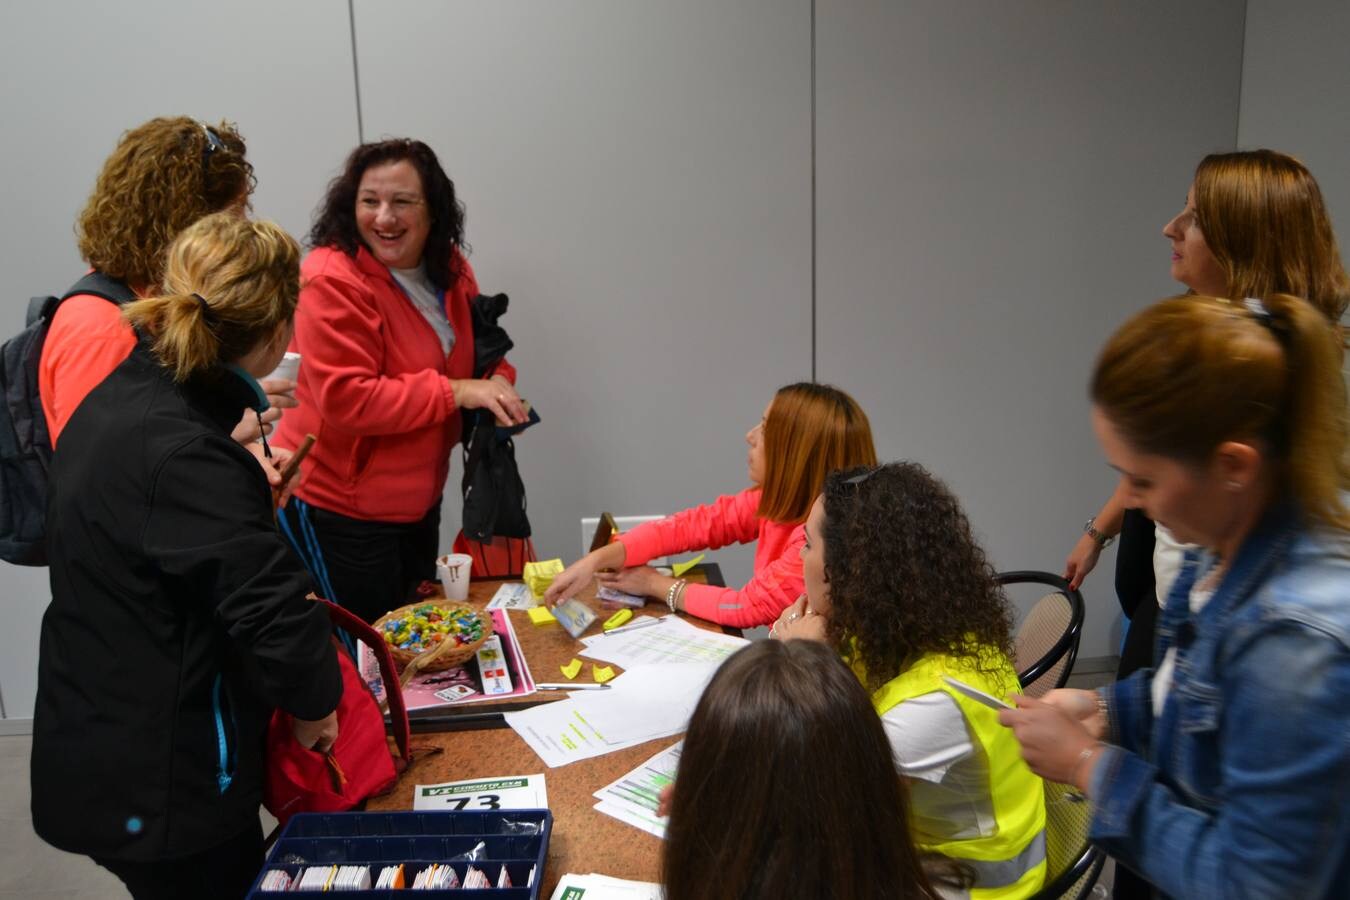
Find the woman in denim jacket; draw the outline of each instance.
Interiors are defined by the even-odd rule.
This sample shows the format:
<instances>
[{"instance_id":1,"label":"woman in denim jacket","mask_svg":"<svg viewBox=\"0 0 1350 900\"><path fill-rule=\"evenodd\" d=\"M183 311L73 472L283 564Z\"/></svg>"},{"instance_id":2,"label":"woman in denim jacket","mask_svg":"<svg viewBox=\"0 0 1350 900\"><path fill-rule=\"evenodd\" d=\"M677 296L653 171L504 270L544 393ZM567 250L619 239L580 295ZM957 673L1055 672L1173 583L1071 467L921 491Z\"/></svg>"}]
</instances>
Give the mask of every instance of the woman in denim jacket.
<instances>
[{"instance_id":1,"label":"woman in denim jacket","mask_svg":"<svg viewBox=\"0 0 1350 900\"><path fill-rule=\"evenodd\" d=\"M1190 552L1158 625L1158 665L1098 692L1054 690L1040 702L1025 697L999 718L1015 730L1028 763L1040 776L1077 785L1095 803L1091 838L1170 897L1309 898L1344 896L1350 877L1350 520L1347 510L1346 407L1338 333L1313 306L1285 294L1260 302L1193 297L1164 301L1137 315L1117 332L1099 357L1092 384L1094 426L1108 460L1128 485L1129 503L1202 550Z\"/></svg>"}]
</instances>

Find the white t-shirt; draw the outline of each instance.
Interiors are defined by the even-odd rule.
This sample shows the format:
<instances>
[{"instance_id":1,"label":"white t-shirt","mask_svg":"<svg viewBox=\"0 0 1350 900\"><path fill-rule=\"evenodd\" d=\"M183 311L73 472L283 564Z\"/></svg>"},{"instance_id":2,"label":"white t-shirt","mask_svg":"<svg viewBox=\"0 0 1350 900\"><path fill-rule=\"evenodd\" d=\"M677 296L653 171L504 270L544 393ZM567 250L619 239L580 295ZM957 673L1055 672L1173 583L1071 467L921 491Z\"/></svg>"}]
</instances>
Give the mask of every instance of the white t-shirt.
<instances>
[{"instance_id":1,"label":"white t-shirt","mask_svg":"<svg viewBox=\"0 0 1350 900\"><path fill-rule=\"evenodd\" d=\"M909 779L913 828L917 839L929 844L992 835L997 827L989 787L989 765L982 748L970 733L964 716L955 700L943 691L935 691L906 700L887 711L881 716L898 772Z\"/></svg>"},{"instance_id":2,"label":"white t-shirt","mask_svg":"<svg viewBox=\"0 0 1350 900\"><path fill-rule=\"evenodd\" d=\"M1176 664L1177 648L1175 644L1169 647L1161 663L1155 671L1151 685L1152 710L1155 718L1160 716L1171 686ZM1197 577L1196 585L1192 588L1188 600L1192 616L1198 614L1213 596L1215 585L1205 583L1208 579L1202 574Z\"/></svg>"},{"instance_id":3,"label":"white t-shirt","mask_svg":"<svg viewBox=\"0 0 1350 900\"><path fill-rule=\"evenodd\" d=\"M454 329L448 320L435 287L426 274L424 265L411 269L390 268L391 273L403 289L408 298L434 329L440 341L444 352L448 357L455 342Z\"/></svg>"},{"instance_id":4,"label":"white t-shirt","mask_svg":"<svg viewBox=\"0 0 1350 900\"><path fill-rule=\"evenodd\" d=\"M1167 597L1183 563L1185 552L1195 546L1177 542L1169 530L1162 525L1155 525L1155 544L1153 556L1157 602L1160 608L1165 606Z\"/></svg>"}]
</instances>

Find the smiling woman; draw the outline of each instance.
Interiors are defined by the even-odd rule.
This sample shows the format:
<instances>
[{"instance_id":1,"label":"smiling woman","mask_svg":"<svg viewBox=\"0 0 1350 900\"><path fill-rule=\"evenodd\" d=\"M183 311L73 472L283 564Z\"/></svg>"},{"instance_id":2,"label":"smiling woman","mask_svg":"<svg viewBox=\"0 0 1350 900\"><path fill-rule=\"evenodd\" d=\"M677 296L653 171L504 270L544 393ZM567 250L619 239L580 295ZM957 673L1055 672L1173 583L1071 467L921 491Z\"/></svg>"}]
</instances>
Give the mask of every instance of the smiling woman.
<instances>
[{"instance_id":1,"label":"smiling woman","mask_svg":"<svg viewBox=\"0 0 1350 900\"><path fill-rule=\"evenodd\" d=\"M420 581L432 577L438 551L440 506L452 449L460 440L461 410L484 409L504 425L525 422L525 412L514 387L515 369L503 359L487 378L474 378L475 348L470 303L480 290L464 253L463 211L451 182L430 147L417 140L395 139L360 146L351 153L341 174L331 183L309 237L315 248L304 261L301 300L291 349L304 357L296 394L301 406L283 420L276 441L295 448L309 432L319 438L306 462L304 478L283 520L326 595L371 621L408 601Z\"/></svg>"}]
</instances>

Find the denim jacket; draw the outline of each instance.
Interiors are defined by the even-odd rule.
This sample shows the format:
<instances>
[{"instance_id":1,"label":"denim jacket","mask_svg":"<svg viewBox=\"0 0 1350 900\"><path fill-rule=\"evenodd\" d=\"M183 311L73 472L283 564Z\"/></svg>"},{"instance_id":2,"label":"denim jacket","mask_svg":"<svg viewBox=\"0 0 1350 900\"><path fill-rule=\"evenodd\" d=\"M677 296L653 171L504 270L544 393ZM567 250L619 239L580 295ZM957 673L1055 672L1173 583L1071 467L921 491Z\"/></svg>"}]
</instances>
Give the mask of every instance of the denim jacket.
<instances>
[{"instance_id":1,"label":"denim jacket","mask_svg":"<svg viewBox=\"0 0 1350 900\"><path fill-rule=\"evenodd\" d=\"M1152 882L1163 894L1178 898L1325 898L1346 896L1350 883L1350 537L1345 532L1305 527L1290 507L1272 509L1245 541L1209 602L1193 616L1188 601L1191 587L1214 561L1206 555L1190 552L1159 621L1156 661L1172 646L1177 646L1176 668L1167 701L1155 719L1150 700L1151 669L1103 689L1112 733L1089 786L1096 805L1091 831L1092 840Z\"/></svg>"}]
</instances>

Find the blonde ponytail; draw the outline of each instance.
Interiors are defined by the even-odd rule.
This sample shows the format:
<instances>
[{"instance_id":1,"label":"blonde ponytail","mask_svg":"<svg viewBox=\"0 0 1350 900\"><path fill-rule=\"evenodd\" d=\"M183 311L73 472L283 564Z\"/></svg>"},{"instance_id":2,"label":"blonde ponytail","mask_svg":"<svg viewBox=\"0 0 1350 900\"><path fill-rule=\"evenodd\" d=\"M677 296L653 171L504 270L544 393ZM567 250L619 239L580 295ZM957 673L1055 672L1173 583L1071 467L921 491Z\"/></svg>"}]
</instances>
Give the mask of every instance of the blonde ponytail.
<instances>
[{"instance_id":1,"label":"blonde ponytail","mask_svg":"<svg viewBox=\"0 0 1350 900\"><path fill-rule=\"evenodd\" d=\"M277 326L293 317L298 295L300 250L296 242L279 227L269 222L250 222L232 214L222 213L205 217L184 230L168 249L163 294L125 305L123 318L150 336L156 357L178 382L218 365L238 359L274 335Z\"/></svg>"}]
</instances>

